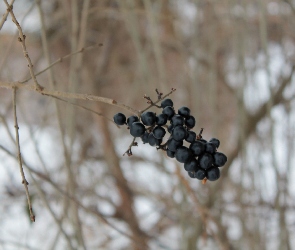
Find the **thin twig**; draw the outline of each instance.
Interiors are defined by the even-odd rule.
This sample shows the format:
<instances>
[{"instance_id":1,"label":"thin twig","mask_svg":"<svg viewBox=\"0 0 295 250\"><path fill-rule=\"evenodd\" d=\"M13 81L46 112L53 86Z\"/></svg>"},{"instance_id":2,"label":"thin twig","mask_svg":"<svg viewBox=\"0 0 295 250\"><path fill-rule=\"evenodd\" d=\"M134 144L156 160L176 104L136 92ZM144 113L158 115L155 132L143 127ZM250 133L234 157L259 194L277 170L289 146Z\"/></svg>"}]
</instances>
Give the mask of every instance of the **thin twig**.
<instances>
[{"instance_id":1,"label":"thin twig","mask_svg":"<svg viewBox=\"0 0 295 250\"><path fill-rule=\"evenodd\" d=\"M173 88L172 88L170 92L162 97L163 98L159 99L155 102L154 102L150 105L144 109L138 112L140 113L138 114L139 116L144 112L154 106L157 106L155 105L164 99L168 96L170 95L175 91L177 90Z\"/></svg>"},{"instance_id":2,"label":"thin twig","mask_svg":"<svg viewBox=\"0 0 295 250\"><path fill-rule=\"evenodd\" d=\"M94 48L103 46L103 44L102 43L98 43L87 47L82 48L77 51L76 51L65 56L59 58L59 59L52 63L48 66L42 70L35 74L35 76L37 76L45 72L49 69L56 65L57 64L62 62L66 59L70 58L72 56L77 54L82 53L89 50L94 49ZM25 83L32 79L32 77L26 79L22 81L21 82L21 83Z\"/></svg>"},{"instance_id":3,"label":"thin twig","mask_svg":"<svg viewBox=\"0 0 295 250\"><path fill-rule=\"evenodd\" d=\"M124 157L126 153L128 156L132 156L132 152L131 148L134 146L138 146L137 142L135 142L136 137L134 137L127 150L123 155Z\"/></svg>"},{"instance_id":4,"label":"thin twig","mask_svg":"<svg viewBox=\"0 0 295 250\"><path fill-rule=\"evenodd\" d=\"M13 6L8 4L7 0L4 0L5 3L7 7L7 11L9 11L12 18L12 20L16 25L19 32L18 42L19 41L21 43L24 55L28 63L30 74L33 80L35 85L35 89L38 90L42 89L42 87L38 84L35 74L34 76L33 66L32 62L27 51L25 41L26 37L23 33L22 29L14 14L13 10Z\"/></svg>"},{"instance_id":5,"label":"thin twig","mask_svg":"<svg viewBox=\"0 0 295 250\"><path fill-rule=\"evenodd\" d=\"M2 29L3 25L7 19L7 17L9 13L9 9L8 8L5 14L4 14L1 21L0 22L0 31ZM16 1L14 0L12 0L10 4L11 8L12 7L14 2Z\"/></svg>"},{"instance_id":6,"label":"thin twig","mask_svg":"<svg viewBox=\"0 0 295 250\"><path fill-rule=\"evenodd\" d=\"M19 138L19 134L18 130L19 130L17 119L16 108L16 88L14 88L13 91L13 102L14 120L14 124L16 136L16 141L18 157L19 164L21 176L22 176L22 184L24 185L26 193L28 204L30 216L31 221L34 222L35 222L35 216L33 212L30 197L28 187L28 183L25 177L24 171L22 165L22 159L20 149Z\"/></svg>"}]
</instances>

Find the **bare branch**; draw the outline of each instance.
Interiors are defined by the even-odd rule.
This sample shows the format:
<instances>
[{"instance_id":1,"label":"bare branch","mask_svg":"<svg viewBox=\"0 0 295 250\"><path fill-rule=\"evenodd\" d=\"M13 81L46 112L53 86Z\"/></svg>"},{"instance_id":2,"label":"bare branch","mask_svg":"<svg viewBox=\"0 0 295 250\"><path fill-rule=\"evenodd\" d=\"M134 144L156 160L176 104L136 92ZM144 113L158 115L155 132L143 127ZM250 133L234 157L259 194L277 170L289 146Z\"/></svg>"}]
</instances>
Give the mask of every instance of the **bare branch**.
<instances>
[{"instance_id":1,"label":"bare branch","mask_svg":"<svg viewBox=\"0 0 295 250\"><path fill-rule=\"evenodd\" d=\"M31 203L30 196L28 188L28 183L25 177L24 171L22 165L22 159L20 149L19 138L19 134L18 130L19 130L17 119L16 108L16 88L14 88L13 91L13 103L14 119L14 123L16 138L16 142L18 157L19 164L21 176L22 176L22 184L24 185L26 193L28 204L30 216L31 221L34 222L35 222L35 216L32 209L32 205Z\"/></svg>"}]
</instances>

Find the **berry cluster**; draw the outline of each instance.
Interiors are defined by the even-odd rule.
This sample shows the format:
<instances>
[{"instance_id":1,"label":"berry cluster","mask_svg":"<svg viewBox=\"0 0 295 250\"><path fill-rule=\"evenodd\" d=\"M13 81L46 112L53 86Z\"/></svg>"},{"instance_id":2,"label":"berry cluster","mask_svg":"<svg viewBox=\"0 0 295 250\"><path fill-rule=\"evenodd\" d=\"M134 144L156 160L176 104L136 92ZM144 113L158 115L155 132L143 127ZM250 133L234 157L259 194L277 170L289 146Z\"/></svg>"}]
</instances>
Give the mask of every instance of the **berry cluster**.
<instances>
[{"instance_id":1,"label":"berry cluster","mask_svg":"<svg viewBox=\"0 0 295 250\"><path fill-rule=\"evenodd\" d=\"M132 144L126 152L129 156L132 155L131 147L138 145L134 141L136 137L140 137L144 143L147 143L152 146L157 146L157 148L166 151L168 157L175 158L179 162L184 164L184 168L188 173L191 178L195 178L206 181L207 180L214 181L220 178L220 168L227 162L227 158L222 152L217 152L220 142L218 139L214 138L208 141L204 140L202 137L203 128L198 135L191 130L195 125L195 118L190 115L190 109L187 107L180 107L176 113L171 99L164 99L160 106L152 105L162 109L161 113L157 115L156 113L148 111L142 113L140 117L136 116L130 116L127 120L125 115L121 113L114 114L114 122L118 125L127 125L130 130L130 134L134 137ZM168 139L165 143L162 143L167 131L170 135ZM167 124L168 120L171 124Z\"/></svg>"}]
</instances>

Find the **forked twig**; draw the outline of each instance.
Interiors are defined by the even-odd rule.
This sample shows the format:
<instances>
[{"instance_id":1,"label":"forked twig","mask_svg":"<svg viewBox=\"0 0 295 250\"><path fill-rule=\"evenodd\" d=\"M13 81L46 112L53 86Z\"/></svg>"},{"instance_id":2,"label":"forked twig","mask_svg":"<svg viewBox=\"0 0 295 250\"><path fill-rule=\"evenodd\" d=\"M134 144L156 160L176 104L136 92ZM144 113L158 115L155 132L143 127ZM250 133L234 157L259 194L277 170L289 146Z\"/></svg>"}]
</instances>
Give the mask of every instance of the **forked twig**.
<instances>
[{"instance_id":1,"label":"forked twig","mask_svg":"<svg viewBox=\"0 0 295 250\"><path fill-rule=\"evenodd\" d=\"M19 32L19 34L18 41L21 43L24 55L28 63L30 74L33 80L35 85L35 89L38 90L42 89L43 88L39 85L33 70L33 65L28 53L25 42L26 37L23 33L22 29L14 14L13 9L13 5L8 5L10 4L6 1L8 0L4 0L5 3L7 7L7 12L8 10L12 18L12 20L15 24L16 25Z\"/></svg>"},{"instance_id":2,"label":"forked twig","mask_svg":"<svg viewBox=\"0 0 295 250\"><path fill-rule=\"evenodd\" d=\"M31 203L30 196L28 188L28 184L29 184L26 179L25 176L22 164L22 159L20 149L19 138L19 134L18 130L19 130L17 119L16 108L16 88L14 88L13 91L13 104L14 122L15 132L16 138L16 142L18 158L21 176L22 176L22 184L24 185L26 193L28 204L30 216L31 221L34 222L35 222L35 216L32 209L32 205Z\"/></svg>"}]
</instances>

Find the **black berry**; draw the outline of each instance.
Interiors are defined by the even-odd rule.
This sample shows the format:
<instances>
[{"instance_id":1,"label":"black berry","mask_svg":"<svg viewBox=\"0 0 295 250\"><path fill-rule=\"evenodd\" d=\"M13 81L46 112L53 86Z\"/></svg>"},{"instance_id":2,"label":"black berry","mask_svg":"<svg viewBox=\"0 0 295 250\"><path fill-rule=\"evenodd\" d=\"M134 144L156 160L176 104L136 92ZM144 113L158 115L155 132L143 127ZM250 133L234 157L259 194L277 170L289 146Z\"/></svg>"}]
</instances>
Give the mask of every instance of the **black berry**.
<instances>
[{"instance_id":1,"label":"black berry","mask_svg":"<svg viewBox=\"0 0 295 250\"><path fill-rule=\"evenodd\" d=\"M173 152L168 149L167 150L166 152L168 157L173 158L175 157L175 152Z\"/></svg>"},{"instance_id":2,"label":"black berry","mask_svg":"<svg viewBox=\"0 0 295 250\"><path fill-rule=\"evenodd\" d=\"M162 143L162 139L158 139L154 137L152 133L150 133L148 139L149 144L152 146L158 146Z\"/></svg>"},{"instance_id":3,"label":"black berry","mask_svg":"<svg viewBox=\"0 0 295 250\"><path fill-rule=\"evenodd\" d=\"M174 107L173 106L173 101L170 99L166 99L161 102L161 106L163 109L168 106Z\"/></svg>"},{"instance_id":4,"label":"black berry","mask_svg":"<svg viewBox=\"0 0 295 250\"><path fill-rule=\"evenodd\" d=\"M185 163L184 164L184 169L187 171L196 171L198 168L198 163L196 159L195 158L191 158L190 160Z\"/></svg>"},{"instance_id":5,"label":"black berry","mask_svg":"<svg viewBox=\"0 0 295 250\"><path fill-rule=\"evenodd\" d=\"M191 143L195 141L196 139L196 133L192 131L188 131L187 136L185 139L186 141Z\"/></svg>"},{"instance_id":6,"label":"black berry","mask_svg":"<svg viewBox=\"0 0 295 250\"><path fill-rule=\"evenodd\" d=\"M151 112L147 111L149 112L144 112L141 116L141 120L144 125L148 126L152 126L154 125L156 121L156 117L155 113Z\"/></svg>"},{"instance_id":7,"label":"black berry","mask_svg":"<svg viewBox=\"0 0 295 250\"><path fill-rule=\"evenodd\" d=\"M153 132L152 132L154 137L157 139L161 139L165 136L166 132L164 128L160 126L156 126L153 130Z\"/></svg>"},{"instance_id":8,"label":"black berry","mask_svg":"<svg viewBox=\"0 0 295 250\"><path fill-rule=\"evenodd\" d=\"M218 167L220 167L224 166L227 161L227 158L223 153L219 152L215 152L214 155L214 165Z\"/></svg>"},{"instance_id":9,"label":"black berry","mask_svg":"<svg viewBox=\"0 0 295 250\"><path fill-rule=\"evenodd\" d=\"M174 127L178 125L181 125L181 127L184 123L184 118L182 116L178 115L174 115L171 119L171 123L172 123Z\"/></svg>"},{"instance_id":10,"label":"black berry","mask_svg":"<svg viewBox=\"0 0 295 250\"><path fill-rule=\"evenodd\" d=\"M208 153L204 153L201 157L200 155L199 161L200 167L206 170L207 169L211 167L213 163L213 157L212 155Z\"/></svg>"},{"instance_id":11,"label":"black berry","mask_svg":"<svg viewBox=\"0 0 295 250\"><path fill-rule=\"evenodd\" d=\"M177 126L173 129L172 134L173 139L178 140L176 141L181 141L185 139L187 136L187 130L182 126L179 125Z\"/></svg>"},{"instance_id":12,"label":"black berry","mask_svg":"<svg viewBox=\"0 0 295 250\"><path fill-rule=\"evenodd\" d=\"M212 140L211 138L209 142L213 143L217 149L220 145L220 141L218 139L214 138L212 138Z\"/></svg>"},{"instance_id":13,"label":"black berry","mask_svg":"<svg viewBox=\"0 0 295 250\"><path fill-rule=\"evenodd\" d=\"M198 156L202 154L205 150L205 144L199 140L197 140L191 143L189 149L190 147L190 149L196 157L197 156Z\"/></svg>"},{"instance_id":14,"label":"black berry","mask_svg":"<svg viewBox=\"0 0 295 250\"><path fill-rule=\"evenodd\" d=\"M167 143L167 147L170 151L175 152L176 152L177 148L183 145L183 141L177 141L172 138L170 138Z\"/></svg>"},{"instance_id":15,"label":"black berry","mask_svg":"<svg viewBox=\"0 0 295 250\"><path fill-rule=\"evenodd\" d=\"M130 134L134 137L140 137L144 134L145 130L145 127L142 123L138 122L133 122L131 126L130 127Z\"/></svg>"},{"instance_id":16,"label":"black berry","mask_svg":"<svg viewBox=\"0 0 295 250\"><path fill-rule=\"evenodd\" d=\"M148 143L148 138L149 134L150 133L146 132L141 136L142 142L145 143L143 144Z\"/></svg>"},{"instance_id":17,"label":"black berry","mask_svg":"<svg viewBox=\"0 0 295 250\"><path fill-rule=\"evenodd\" d=\"M217 178L218 180L220 176L220 172L219 168L215 167L208 169L207 172L207 176L206 176L208 180L213 181L217 180Z\"/></svg>"},{"instance_id":18,"label":"black berry","mask_svg":"<svg viewBox=\"0 0 295 250\"><path fill-rule=\"evenodd\" d=\"M182 163L185 163L189 161L192 156L192 152L186 147L185 146L181 146L176 150L175 155L176 160Z\"/></svg>"},{"instance_id":19,"label":"black berry","mask_svg":"<svg viewBox=\"0 0 295 250\"><path fill-rule=\"evenodd\" d=\"M190 109L187 107L182 107L178 110L178 114L186 118L190 116Z\"/></svg>"},{"instance_id":20,"label":"black berry","mask_svg":"<svg viewBox=\"0 0 295 250\"><path fill-rule=\"evenodd\" d=\"M175 113L174 109L170 106L166 106L163 110L162 113L166 115L167 115L168 120L169 120L173 117Z\"/></svg>"},{"instance_id":21,"label":"black berry","mask_svg":"<svg viewBox=\"0 0 295 250\"><path fill-rule=\"evenodd\" d=\"M192 116L188 116L190 117L187 117L185 121L185 125L190 129L192 129L195 125L195 118Z\"/></svg>"},{"instance_id":22,"label":"black berry","mask_svg":"<svg viewBox=\"0 0 295 250\"><path fill-rule=\"evenodd\" d=\"M130 116L129 118L128 116L127 123L129 127L130 128L133 122L138 122L139 120L140 119L136 116Z\"/></svg>"},{"instance_id":23,"label":"black berry","mask_svg":"<svg viewBox=\"0 0 295 250\"><path fill-rule=\"evenodd\" d=\"M113 118L115 123L118 125L124 125L126 122L126 116L122 113L118 113L116 114L115 114Z\"/></svg>"},{"instance_id":24,"label":"black berry","mask_svg":"<svg viewBox=\"0 0 295 250\"><path fill-rule=\"evenodd\" d=\"M160 126L162 126L166 124L168 119L167 115L163 114L159 114L156 118L156 124Z\"/></svg>"}]
</instances>

